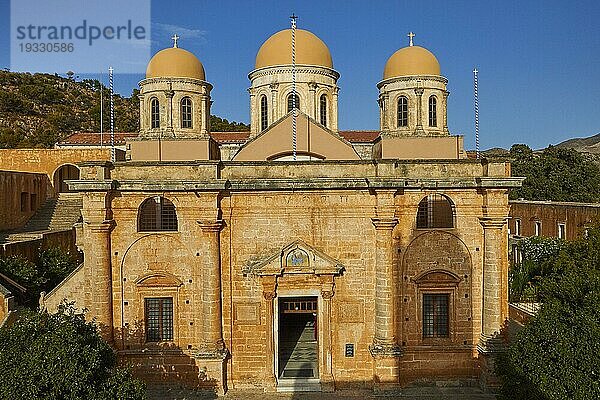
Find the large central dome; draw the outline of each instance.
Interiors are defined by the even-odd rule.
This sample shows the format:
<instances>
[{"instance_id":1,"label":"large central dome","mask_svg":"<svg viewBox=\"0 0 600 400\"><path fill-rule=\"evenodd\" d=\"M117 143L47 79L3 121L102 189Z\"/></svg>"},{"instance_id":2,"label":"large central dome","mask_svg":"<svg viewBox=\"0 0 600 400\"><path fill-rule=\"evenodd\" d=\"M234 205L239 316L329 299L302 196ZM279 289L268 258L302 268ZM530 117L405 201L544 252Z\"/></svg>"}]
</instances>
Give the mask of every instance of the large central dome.
<instances>
[{"instance_id":1,"label":"large central dome","mask_svg":"<svg viewBox=\"0 0 600 400\"><path fill-rule=\"evenodd\" d=\"M301 65L309 65L333 68L332 58L329 49L322 40L312 33L305 30L297 29L295 38L296 56L296 64ZM288 65L292 64L291 35L291 29L286 29L273 34L270 38L266 40L257 53L255 65L256 69L273 66L282 65Z\"/></svg>"}]
</instances>

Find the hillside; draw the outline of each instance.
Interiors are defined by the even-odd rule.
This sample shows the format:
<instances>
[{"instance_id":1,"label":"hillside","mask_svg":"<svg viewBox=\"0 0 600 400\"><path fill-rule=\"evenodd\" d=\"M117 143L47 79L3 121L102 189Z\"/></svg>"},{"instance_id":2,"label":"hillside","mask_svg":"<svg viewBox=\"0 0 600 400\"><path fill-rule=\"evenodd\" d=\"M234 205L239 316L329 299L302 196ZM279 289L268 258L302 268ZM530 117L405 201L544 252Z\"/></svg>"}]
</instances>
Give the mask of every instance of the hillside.
<instances>
[{"instance_id":1,"label":"hillside","mask_svg":"<svg viewBox=\"0 0 600 400\"><path fill-rule=\"evenodd\" d=\"M579 152L581 152L600 155L600 133L593 136L588 137L584 138L575 138L567 140L556 145L556 147L563 148L571 148Z\"/></svg>"},{"instance_id":2,"label":"hillside","mask_svg":"<svg viewBox=\"0 0 600 400\"><path fill-rule=\"evenodd\" d=\"M108 132L110 124L108 108L109 90L96 80L88 80L78 81L56 75L20 73L5 71L0 71L0 148L36 147L47 148L51 147L57 142L75 131L100 132L100 89L104 92L104 130ZM135 132L139 130L139 105L137 97L138 90L134 89L130 97L114 96L115 114L115 132ZM246 131L250 128L245 124L228 121L211 115L211 124L213 130L226 131Z\"/></svg>"}]
</instances>

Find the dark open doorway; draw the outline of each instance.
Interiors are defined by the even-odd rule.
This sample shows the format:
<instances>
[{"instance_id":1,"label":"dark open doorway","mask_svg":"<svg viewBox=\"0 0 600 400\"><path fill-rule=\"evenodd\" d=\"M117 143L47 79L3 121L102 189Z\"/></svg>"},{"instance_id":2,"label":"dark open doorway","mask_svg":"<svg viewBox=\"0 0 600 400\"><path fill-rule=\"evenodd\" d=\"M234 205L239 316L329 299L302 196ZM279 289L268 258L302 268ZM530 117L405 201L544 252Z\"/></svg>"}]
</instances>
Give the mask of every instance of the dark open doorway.
<instances>
[{"instance_id":1,"label":"dark open doorway","mask_svg":"<svg viewBox=\"0 0 600 400\"><path fill-rule=\"evenodd\" d=\"M279 298L279 331L278 374L279 378L318 378L318 361L317 302L317 297L296 297L292 298Z\"/></svg>"},{"instance_id":2,"label":"dark open doorway","mask_svg":"<svg viewBox=\"0 0 600 400\"><path fill-rule=\"evenodd\" d=\"M54 174L54 186L56 193L65 193L70 191L66 182L68 180L77 180L80 176L80 172L78 168L74 165L66 164L57 169Z\"/></svg>"}]
</instances>

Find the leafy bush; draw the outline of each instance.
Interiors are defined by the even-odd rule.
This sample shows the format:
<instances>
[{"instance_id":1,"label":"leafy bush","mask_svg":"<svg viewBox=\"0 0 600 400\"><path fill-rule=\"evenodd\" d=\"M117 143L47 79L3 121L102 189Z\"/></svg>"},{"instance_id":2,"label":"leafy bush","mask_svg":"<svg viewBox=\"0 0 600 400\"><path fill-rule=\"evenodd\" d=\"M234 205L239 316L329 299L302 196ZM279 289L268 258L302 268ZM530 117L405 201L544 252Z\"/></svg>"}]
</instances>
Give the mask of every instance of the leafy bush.
<instances>
[{"instance_id":1,"label":"leafy bush","mask_svg":"<svg viewBox=\"0 0 600 400\"><path fill-rule=\"evenodd\" d=\"M496 371L503 382L500 399L584 400L600 398L600 303L600 230L591 229L587 238L564 244L557 252L550 254L542 262L546 271L539 281L538 290L542 305L537 315L520 331L516 333L516 338L507 351L496 359Z\"/></svg>"},{"instance_id":2,"label":"leafy bush","mask_svg":"<svg viewBox=\"0 0 600 400\"><path fill-rule=\"evenodd\" d=\"M76 258L59 248L52 248L39 251L38 261L35 263L21 257L15 256L4 258L0 258L0 272L9 277L27 289L25 305L35 308L38 302L40 292L44 291L48 292L61 282L66 276L76 268L77 264Z\"/></svg>"},{"instance_id":3,"label":"leafy bush","mask_svg":"<svg viewBox=\"0 0 600 400\"><path fill-rule=\"evenodd\" d=\"M55 315L45 312L23 311L19 319L12 326L0 328L0 366L0 398L9 399L116 399L145 399L145 390L143 383L132 378L130 371L117 367L116 357L112 349L99 335L95 323L86 321L83 313L76 312L72 304L63 303Z\"/></svg>"}]
</instances>

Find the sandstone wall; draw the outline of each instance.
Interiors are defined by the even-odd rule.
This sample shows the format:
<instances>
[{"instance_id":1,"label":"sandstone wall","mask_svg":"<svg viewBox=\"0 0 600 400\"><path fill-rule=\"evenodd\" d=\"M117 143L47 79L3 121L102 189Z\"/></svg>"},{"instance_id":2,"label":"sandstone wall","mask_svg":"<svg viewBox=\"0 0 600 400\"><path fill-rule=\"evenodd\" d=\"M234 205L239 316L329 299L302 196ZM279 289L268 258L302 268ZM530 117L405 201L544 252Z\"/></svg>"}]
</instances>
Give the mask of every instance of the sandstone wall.
<instances>
[{"instance_id":1,"label":"sandstone wall","mask_svg":"<svg viewBox=\"0 0 600 400\"><path fill-rule=\"evenodd\" d=\"M68 164L75 165L80 162L94 160L110 160L110 148L96 149L88 149L0 149L0 170L16 171L46 174L49 183L53 186L54 174L59 167ZM54 191L49 191L50 196L54 195Z\"/></svg>"},{"instance_id":2,"label":"sandstone wall","mask_svg":"<svg viewBox=\"0 0 600 400\"><path fill-rule=\"evenodd\" d=\"M46 175L37 173L17 172L0 170L0 231L4 230L13 229L24 225L27 221L44 202L47 196L52 190L50 182ZM0 164L4 159L3 154L0 158Z\"/></svg>"}]
</instances>

